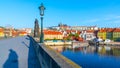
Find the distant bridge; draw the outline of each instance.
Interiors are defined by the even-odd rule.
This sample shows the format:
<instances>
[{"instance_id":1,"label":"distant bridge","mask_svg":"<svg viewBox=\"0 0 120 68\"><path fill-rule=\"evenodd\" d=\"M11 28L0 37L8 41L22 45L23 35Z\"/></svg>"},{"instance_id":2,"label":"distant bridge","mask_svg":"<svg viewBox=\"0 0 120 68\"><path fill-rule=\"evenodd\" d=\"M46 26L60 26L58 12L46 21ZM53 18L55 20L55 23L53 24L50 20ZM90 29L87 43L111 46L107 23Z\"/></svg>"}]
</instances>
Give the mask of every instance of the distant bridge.
<instances>
[{"instance_id":1,"label":"distant bridge","mask_svg":"<svg viewBox=\"0 0 120 68\"><path fill-rule=\"evenodd\" d=\"M0 68L80 68L80 66L79 66L66 58L61 55L50 48L47 46L42 45L44 44L39 44L36 42L35 42L33 38L29 36L25 36L21 37L17 37L9 39L6 39L0 40Z\"/></svg>"}]
</instances>

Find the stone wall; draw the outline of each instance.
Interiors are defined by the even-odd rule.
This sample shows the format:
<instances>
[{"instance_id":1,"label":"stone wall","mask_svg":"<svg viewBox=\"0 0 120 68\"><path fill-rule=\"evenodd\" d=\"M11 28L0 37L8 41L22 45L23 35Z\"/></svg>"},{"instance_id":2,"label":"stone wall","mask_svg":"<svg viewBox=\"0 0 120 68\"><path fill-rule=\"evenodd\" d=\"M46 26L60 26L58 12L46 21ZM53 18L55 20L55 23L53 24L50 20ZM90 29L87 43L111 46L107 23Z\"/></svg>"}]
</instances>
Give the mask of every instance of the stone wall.
<instances>
[{"instance_id":1,"label":"stone wall","mask_svg":"<svg viewBox=\"0 0 120 68\"><path fill-rule=\"evenodd\" d=\"M50 47L43 44L34 43L34 47L38 58L41 66L41 68L82 68L76 64L63 56L52 49Z\"/></svg>"}]
</instances>

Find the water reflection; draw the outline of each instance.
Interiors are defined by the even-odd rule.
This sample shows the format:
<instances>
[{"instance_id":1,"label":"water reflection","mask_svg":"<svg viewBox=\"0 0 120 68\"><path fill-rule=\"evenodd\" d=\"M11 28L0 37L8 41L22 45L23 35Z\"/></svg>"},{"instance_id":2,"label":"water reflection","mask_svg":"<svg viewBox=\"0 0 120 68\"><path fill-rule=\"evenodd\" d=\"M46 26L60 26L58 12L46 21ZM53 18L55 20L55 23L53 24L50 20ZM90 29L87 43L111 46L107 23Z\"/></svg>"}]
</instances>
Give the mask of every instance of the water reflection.
<instances>
[{"instance_id":1,"label":"water reflection","mask_svg":"<svg viewBox=\"0 0 120 68\"><path fill-rule=\"evenodd\" d=\"M60 53L65 51L68 50L75 52L81 52L85 54L92 53L96 53L100 55L114 56L120 56L120 47L106 46L90 46L84 47L72 48L69 46L49 46L58 52L60 52Z\"/></svg>"},{"instance_id":2,"label":"water reflection","mask_svg":"<svg viewBox=\"0 0 120 68\"><path fill-rule=\"evenodd\" d=\"M59 52L66 57L79 65L83 67L81 68L120 68L120 47L110 46L92 46L84 47L72 48L69 46L52 46L50 47L54 49L58 52Z\"/></svg>"}]
</instances>

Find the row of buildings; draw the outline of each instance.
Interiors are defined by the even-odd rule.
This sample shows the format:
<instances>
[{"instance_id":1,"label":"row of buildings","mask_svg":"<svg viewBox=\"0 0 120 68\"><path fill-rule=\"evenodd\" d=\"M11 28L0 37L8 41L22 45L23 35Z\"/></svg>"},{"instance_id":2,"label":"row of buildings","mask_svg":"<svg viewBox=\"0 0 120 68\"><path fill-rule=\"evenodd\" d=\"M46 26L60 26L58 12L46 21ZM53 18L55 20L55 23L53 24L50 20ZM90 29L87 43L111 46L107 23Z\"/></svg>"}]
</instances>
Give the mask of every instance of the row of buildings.
<instances>
[{"instance_id":1,"label":"row of buildings","mask_svg":"<svg viewBox=\"0 0 120 68\"><path fill-rule=\"evenodd\" d=\"M108 39L116 41L120 41L120 28L104 28L99 30L97 35L98 37L104 39L102 40Z\"/></svg>"},{"instance_id":2,"label":"row of buildings","mask_svg":"<svg viewBox=\"0 0 120 68\"><path fill-rule=\"evenodd\" d=\"M60 30L81 30L79 31L86 30L96 30L100 29L96 26L69 26L65 24L58 24L60 25L56 26L49 27L49 29Z\"/></svg>"},{"instance_id":3,"label":"row of buildings","mask_svg":"<svg viewBox=\"0 0 120 68\"><path fill-rule=\"evenodd\" d=\"M70 40L74 40L81 41L86 40L90 40L96 37L95 36L95 35L93 30L80 31L76 30L66 30L62 31L52 30L47 29L49 30L45 30L43 31L44 33L44 40L57 39L61 40L59 39L64 40L62 39Z\"/></svg>"},{"instance_id":4,"label":"row of buildings","mask_svg":"<svg viewBox=\"0 0 120 68\"><path fill-rule=\"evenodd\" d=\"M59 29L55 29L54 27L51 29L52 28L44 29L43 33L44 31L44 40L55 39L65 39L70 40L68 39L72 40L76 40L80 41L87 40L91 40L95 38L99 38L103 40L109 39L115 41L120 41L120 28L99 28L96 26L72 26L72 29L71 27L66 25L61 25L61 24L57 27L59 27ZM13 37L17 36L32 35L32 37L34 33L33 33L31 28L16 29L12 28L6 28L0 27L0 37L6 37L4 36L8 37L6 36ZM39 31L40 33L40 28Z\"/></svg>"},{"instance_id":5,"label":"row of buildings","mask_svg":"<svg viewBox=\"0 0 120 68\"><path fill-rule=\"evenodd\" d=\"M50 29L58 31L62 33L61 35L63 35L63 37L69 36L70 33L75 34L75 33L79 34L79 37L84 39L85 40L91 40L95 38L98 38L104 40L109 39L115 41L119 41L120 39L120 28L99 28L96 26L68 26L65 24L59 24L58 26L54 26L49 28Z\"/></svg>"},{"instance_id":6,"label":"row of buildings","mask_svg":"<svg viewBox=\"0 0 120 68\"><path fill-rule=\"evenodd\" d=\"M14 37L19 36L30 35L32 31L32 29L30 28L17 29L12 28L8 28L0 27L0 37Z\"/></svg>"},{"instance_id":7,"label":"row of buildings","mask_svg":"<svg viewBox=\"0 0 120 68\"><path fill-rule=\"evenodd\" d=\"M76 35L79 35L76 37L83 40L81 41L86 40L84 41L89 40L91 40L95 38L98 38L104 40L108 39L111 40L116 41L120 41L120 28L100 28L102 29L94 30L89 30L91 29L87 30L62 30L64 31L60 30L62 31L52 30L44 30L44 40L49 39L60 39L69 38L73 40L74 40Z\"/></svg>"}]
</instances>

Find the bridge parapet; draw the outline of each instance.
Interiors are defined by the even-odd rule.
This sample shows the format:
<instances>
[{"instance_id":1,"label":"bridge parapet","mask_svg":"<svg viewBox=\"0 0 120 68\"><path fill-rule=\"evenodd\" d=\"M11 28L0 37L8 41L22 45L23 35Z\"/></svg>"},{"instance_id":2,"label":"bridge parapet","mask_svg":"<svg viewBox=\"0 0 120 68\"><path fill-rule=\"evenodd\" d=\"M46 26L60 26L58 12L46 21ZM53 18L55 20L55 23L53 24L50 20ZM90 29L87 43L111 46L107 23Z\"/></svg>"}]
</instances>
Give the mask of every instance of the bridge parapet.
<instances>
[{"instance_id":1,"label":"bridge parapet","mask_svg":"<svg viewBox=\"0 0 120 68\"><path fill-rule=\"evenodd\" d=\"M82 68L76 64L63 56L52 49L50 47L43 44L42 44L38 43L40 44L35 44L34 47L38 58L40 62L41 68Z\"/></svg>"}]
</instances>

